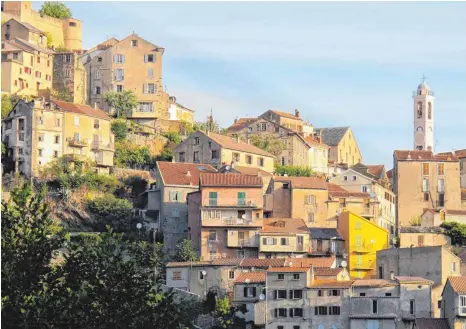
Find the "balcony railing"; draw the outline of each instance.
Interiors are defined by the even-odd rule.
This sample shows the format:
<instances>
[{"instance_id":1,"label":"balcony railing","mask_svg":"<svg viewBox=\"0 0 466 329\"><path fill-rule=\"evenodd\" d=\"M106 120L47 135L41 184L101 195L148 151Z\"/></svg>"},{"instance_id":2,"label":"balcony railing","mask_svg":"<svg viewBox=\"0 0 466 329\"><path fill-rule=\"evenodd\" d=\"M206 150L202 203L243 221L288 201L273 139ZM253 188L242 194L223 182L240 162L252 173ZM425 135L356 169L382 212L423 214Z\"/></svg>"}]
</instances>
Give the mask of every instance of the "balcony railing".
<instances>
[{"instance_id":1,"label":"balcony railing","mask_svg":"<svg viewBox=\"0 0 466 329\"><path fill-rule=\"evenodd\" d=\"M253 199L230 199L218 198L220 199L209 198L208 203L205 207L222 207L229 208L227 207L236 208L257 208L258 204L257 200Z\"/></svg>"},{"instance_id":2,"label":"balcony railing","mask_svg":"<svg viewBox=\"0 0 466 329\"><path fill-rule=\"evenodd\" d=\"M100 141L93 141L91 146L93 150L103 150L114 151L114 143L108 143Z\"/></svg>"},{"instance_id":3,"label":"balcony railing","mask_svg":"<svg viewBox=\"0 0 466 329\"><path fill-rule=\"evenodd\" d=\"M369 253L373 251L374 250L373 245L372 243L363 243L359 244L354 244L352 249L356 252L359 253Z\"/></svg>"},{"instance_id":4,"label":"balcony railing","mask_svg":"<svg viewBox=\"0 0 466 329\"><path fill-rule=\"evenodd\" d=\"M67 140L70 146L75 147L84 147L88 145L88 140L86 139L77 139L73 137L68 137Z\"/></svg>"},{"instance_id":5,"label":"balcony railing","mask_svg":"<svg viewBox=\"0 0 466 329\"><path fill-rule=\"evenodd\" d=\"M364 217L374 217L376 213L376 208L372 205L368 206L364 206L362 210L360 215Z\"/></svg>"},{"instance_id":6,"label":"balcony railing","mask_svg":"<svg viewBox=\"0 0 466 329\"><path fill-rule=\"evenodd\" d=\"M354 269L365 270L369 270L373 269L375 264L374 262L367 261L364 261L360 262L355 262L354 265L350 266L353 267Z\"/></svg>"}]
</instances>

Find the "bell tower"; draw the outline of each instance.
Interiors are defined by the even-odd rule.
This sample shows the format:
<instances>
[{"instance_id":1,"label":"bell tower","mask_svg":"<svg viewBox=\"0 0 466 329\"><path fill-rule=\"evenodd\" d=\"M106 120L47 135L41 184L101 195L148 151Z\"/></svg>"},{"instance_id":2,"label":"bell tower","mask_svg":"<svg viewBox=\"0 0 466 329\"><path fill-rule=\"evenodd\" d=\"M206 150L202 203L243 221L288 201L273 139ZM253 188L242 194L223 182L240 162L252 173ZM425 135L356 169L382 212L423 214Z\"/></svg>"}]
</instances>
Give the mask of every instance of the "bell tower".
<instances>
[{"instance_id":1,"label":"bell tower","mask_svg":"<svg viewBox=\"0 0 466 329\"><path fill-rule=\"evenodd\" d=\"M414 130L413 134L414 140L414 150L430 150L434 153L434 99L435 101L434 93L425 81L427 77L423 76L422 81L415 92L413 92L414 108Z\"/></svg>"}]
</instances>

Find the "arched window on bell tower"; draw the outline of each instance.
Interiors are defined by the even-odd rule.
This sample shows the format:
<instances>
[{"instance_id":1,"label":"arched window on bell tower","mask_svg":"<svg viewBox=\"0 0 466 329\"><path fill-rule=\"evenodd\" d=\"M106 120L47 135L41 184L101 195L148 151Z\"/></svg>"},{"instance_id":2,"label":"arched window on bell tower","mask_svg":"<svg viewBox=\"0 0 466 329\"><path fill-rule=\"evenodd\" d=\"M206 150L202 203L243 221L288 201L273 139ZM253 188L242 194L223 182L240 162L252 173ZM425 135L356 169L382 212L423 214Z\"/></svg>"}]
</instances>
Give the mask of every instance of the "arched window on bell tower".
<instances>
[{"instance_id":1,"label":"arched window on bell tower","mask_svg":"<svg viewBox=\"0 0 466 329\"><path fill-rule=\"evenodd\" d=\"M417 105L417 118L422 118L423 113L422 113L423 111L422 106L422 102L418 102Z\"/></svg>"},{"instance_id":2,"label":"arched window on bell tower","mask_svg":"<svg viewBox=\"0 0 466 329\"><path fill-rule=\"evenodd\" d=\"M432 119L432 104L430 101L428 104L428 119Z\"/></svg>"}]
</instances>

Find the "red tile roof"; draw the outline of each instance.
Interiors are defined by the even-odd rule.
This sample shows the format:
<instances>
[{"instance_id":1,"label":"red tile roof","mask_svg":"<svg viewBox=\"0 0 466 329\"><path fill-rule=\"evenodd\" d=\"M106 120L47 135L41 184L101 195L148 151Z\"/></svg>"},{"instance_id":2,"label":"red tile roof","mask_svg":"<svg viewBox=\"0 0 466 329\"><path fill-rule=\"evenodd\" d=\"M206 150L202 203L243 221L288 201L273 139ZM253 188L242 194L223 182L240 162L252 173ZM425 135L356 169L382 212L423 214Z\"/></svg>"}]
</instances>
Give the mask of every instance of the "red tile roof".
<instances>
[{"instance_id":1,"label":"red tile roof","mask_svg":"<svg viewBox=\"0 0 466 329\"><path fill-rule=\"evenodd\" d=\"M444 318L416 318L415 321L415 327L418 329L450 329L449 322L448 324L448 319Z\"/></svg>"},{"instance_id":2,"label":"red tile roof","mask_svg":"<svg viewBox=\"0 0 466 329\"><path fill-rule=\"evenodd\" d=\"M455 277L449 277L448 280L450 283L454 291L458 293L466 293L466 276L459 276Z\"/></svg>"},{"instance_id":3,"label":"red tile roof","mask_svg":"<svg viewBox=\"0 0 466 329\"><path fill-rule=\"evenodd\" d=\"M308 229L306 225L302 219L284 218L267 218L263 220L263 229L259 232L267 234L274 233L282 235L285 234L308 233Z\"/></svg>"},{"instance_id":4,"label":"red tile roof","mask_svg":"<svg viewBox=\"0 0 466 329\"><path fill-rule=\"evenodd\" d=\"M337 276L342 270L343 272L343 268L314 268L314 272L315 276Z\"/></svg>"},{"instance_id":5,"label":"red tile roof","mask_svg":"<svg viewBox=\"0 0 466 329\"><path fill-rule=\"evenodd\" d=\"M208 187L222 186L235 187L253 187L262 188L263 183L261 178L259 176L231 173L200 173L200 185Z\"/></svg>"},{"instance_id":6,"label":"red tile roof","mask_svg":"<svg viewBox=\"0 0 466 329\"><path fill-rule=\"evenodd\" d=\"M197 261L193 262L171 262L167 263L166 267L180 267L197 266L206 266L211 264L211 262L209 261Z\"/></svg>"},{"instance_id":7,"label":"red tile roof","mask_svg":"<svg viewBox=\"0 0 466 329\"><path fill-rule=\"evenodd\" d=\"M387 171L387 176L389 179L393 177L393 169L391 169Z\"/></svg>"},{"instance_id":8,"label":"red tile roof","mask_svg":"<svg viewBox=\"0 0 466 329\"><path fill-rule=\"evenodd\" d=\"M378 179L381 176L384 170L385 166L383 165L366 165L366 166L368 169L368 173L369 173L377 177Z\"/></svg>"},{"instance_id":9,"label":"red tile roof","mask_svg":"<svg viewBox=\"0 0 466 329\"><path fill-rule=\"evenodd\" d=\"M299 258L287 258L285 264L285 266L289 266L291 264L295 267L309 267L311 266L321 268L328 268L334 265L335 261L335 256L331 256L327 257L321 257Z\"/></svg>"},{"instance_id":10,"label":"red tile roof","mask_svg":"<svg viewBox=\"0 0 466 329\"><path fill-rule=\"evenodd\" d=\"M87 105L82 104L78 104L67 102L56 100L52 100L52 104L53 103L60 107L63 111L73 113L79 114L106 120L110 120L110 117L103 111L99 109L96 109Z\"/></svg>"},{"instance_id":11,"label":"red tile roof","mask_svg":"<svg viewBox=\"0 0 466 329\"><path fill-rule=\"evenodd\" d=\"M353 287L377 287L396 286L397 282L392 280L376 279L358 279L360 280L355 280L353 284Z\"/></svg>"},{"instance_id":12,"label":"red tile roof","mask_svg":"<svg viewBox=\"0 0 466 329\"><path fill-rule=\"evenodd\" d=\"M246 127L251 123L257 120L259 118L240 118L236 120L235 121L229 128L228 126L227 130L228 134L235 133L241 130Z\"/></svg>"},{"instance_id":13,"label":"red tile roof","mask_svg":"<svg viewBox=\"0 0 466 329\"><path fill-rule=\"evenodd\" d=\"M278 182L287 182L291 183L291 188L306 189L319 189L326 190L328 187L328 183L323 178L315 177L302 177L278 176L274 176L274 180Z\"/></svg>"},{"instance_id":14,"label":"red tile roof","mask_svg":"<svg viewBox=\"0 0 466 329\"><path fill-rule=\"evenodd\" d=\"M272 176L272 174L265 171L259 168L253 167L251 167L237 166L236 165L232 168L238 171L242 174L252 175L263 176Z\"/></svg>"},{"instance_id":15,"label":"red tile roof","mask_svg":"<svg viewBox=\"0 0 466 329\"><path fill-rule=\"evenodd\" d=\"M366 198L370 198L370 194L369 193L359 192L350 192L335 184L330 183L328 184L329 196L340 197L347 197Z\"/></svg>"},{"instance_id":16,"label":"red tile roof","mask_svg":"<svg viewBox=\"0 0 466 329\"><path fill-rule=\"evenodd\" d=\"M246 258L244 259L243 259L240 266L243 267L263 267L267 268L271 266L273 267L277 267L284 266L285 260L284 258L277 258L271 259L263 258L265 259L253 258Z\"/></svg>"},{"instance_id":17,"label":"red tile roof","mask_svg":"<svg viewBox=\"0 0 466 329\"><path fill-rule=\"evenodd\" d=\"M421 277L405 276L396 276L395 279L401 283L408 284L433 284L433 282L429 280L425 279Z\"/></svg>"},{"instance_id":18,"label":"red tile roof","mask_svg":"<svg viewBox=\"0 0 466 329\"><path fill-rule=\"evenodd\" d=\"M313 136L309 136L304 138L305 142L311 146L315 146L323 148L331 148L328 145L315 139L314 138Z\"/></svg>"},{"instance_id":19,"label":"red tile roof","mask_svg":"<svg viewBox=\"0 0 466 329\"><path fill-rule=\"evenodd\" d=\"M166 162L162 161L157 161L156 164L165 185L176 185L191 186L195 187L199 185L200 171L215 172L217 171L211 165L205 164L181 163Z\"/></svg>"},{"instance_id":20,"label":"red tile roof","mask_svg":"<svg viewBox=\"0 0 466 329\"><path fill-rule=\"evenodd\" d=\"M212 261L212 265L229 265L233 266L236 265L240 265L243 259L241 258L217 258Z\"/></svg>"},{"instance_id":21,"label":"red tile roof","mask_svg":"<svg viewBox=\"0 0 466 329\"><path fill-rule=\"evenodd\" d=\"M266 273L267 272L264 271L260 272L249 272L240 274L240 276L233 282L238 283L265 283L266 279Z\"/></svg>"},{"instance_id":22,"label":"red tile roof","mask_svg":"<svg viewBox=\"0 0 466 329\"><path fill-rule=\"evenodd\" d=\"M267 269L267 272L277 273L289 272L293 273L294 272L306 272L311 269L310 268L298 267L275 267Z\"/></svg>"},{"instance_id":23,"label":"red tile roof","mask_svg":"<svg viewBox=\"0 0 466 329\"><path fill-rule=\"evenodd\" d=\"M209 132L208 137L218 144L227 149L233 150L260 155L274 158L275 157L271 154L251 144L242 141L238 141L236 138L232 138L228 136L222 135L217 134Z\"/></svg>"},{"instance_id":24,"label":"red tile roof","mask_svg":"<svg viewBox=\"0 0 466 329\"><path fill-rule=\"evenodd\" d=\"M466 156L466 149L463 149L455 151L455 154L457 158L465 158Z\"/></svg>"},{"instance_id":25,"label":"red tile roof","mask_svg":"<svg viewBox=\"0 0 466 329\"><path fill-rule=\"evenodd\" d=\"M394 153L395 157L400 161L451 161L453 162L458 161L457 157L451 152L440 153L435 156L432 151L407 150L395 150Z\"/></svg>"},{"instance_id":26,"label":"red tile roof","mask_svg":"<svg viewBox=\"0 0 466 329\"><path fill-rule=\"evenodd\" d=\"M280 111L274 110L269 110L272 112L280 116L297 120L303 120L299 117L298 117L294 114Z\"/></svg>"},{"instance_id":27,"label":"red tile roof","mask_svg":"<svg viewBox=\"0 0 466 329\"><path fill-rule=\"evenodd\" d=\"M350 288L354 281L352 280L345 281L331 280L314 280L314 282L308 287L311 288L315 288L313 289L320 288L342 288L342 289L346 288Z\"/></svg>"}]
</instances>

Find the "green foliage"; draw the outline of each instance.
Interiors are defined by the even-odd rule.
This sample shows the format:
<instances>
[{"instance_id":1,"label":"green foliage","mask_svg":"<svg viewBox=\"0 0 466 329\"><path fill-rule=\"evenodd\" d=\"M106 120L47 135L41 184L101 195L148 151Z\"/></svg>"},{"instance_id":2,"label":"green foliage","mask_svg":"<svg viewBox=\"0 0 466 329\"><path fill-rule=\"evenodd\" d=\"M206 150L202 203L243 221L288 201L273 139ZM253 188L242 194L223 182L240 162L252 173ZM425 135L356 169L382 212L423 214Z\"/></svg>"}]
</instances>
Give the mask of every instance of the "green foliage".
<instances>
[{"instance_id":1,"label":"green foliage","mask_svg":"<svg viewBox=\"0 0 466 329\"><path fill-rule=\"evenodd\" d=\"M1 100L1 119L4 119L12 109L13 108L13 104L11 99L9 95L5 94L3 94Z\"/></svg>"},{"instance_id":2,"label":"green foliage","mask_svg":"<svg viewBox=\"0 0 466 329\"><path fill-rule=\"evenodd\" d=\"M214 329L230 329L235 327L241 324L245 324L244 320L237 317L235 314L243 309L239 307L235 307L231 306L229 298L226 296L223 298L216 298L216 303L215 310L212 315L217 319L218 325L213 326Z\"/></svg>"},{"instance_id":3,"label":"green foliage","mask_svg":"<svg viewBox=\"0 0 466 329\"><path fill-rule=\"evenodd\" d=\"M73 102L74 98L72 93L69 89L65 87L61 87L60 89L54 89L52 90L52 94L53 98L59 100L67 102Z\"/></svg>"},{"instance_id":4,"label":"green foliage","mask_svg":"<svg viewBox=\"0 0 466 329\"><path fill-rule=\"evenodd\" d=\"M106 103L113 109L114 109L116 117L124 117L134 109L138 106L137 95L131 90L127 90L122 92L109 92L104 95Z\"/></svg>"},{"instance_id":5,"label":"green foliage","mask_svg":"<svg viewBox=\"0 0 466 329\"><path fill-rule=\"evenodd\" d=\"M98 222L97 226L95 229L102 232L108 224L113 227L118 231L130 231L135 228L131 227L132 221L132 204L128 200L115 197L113 194L105 194L104 196L98 197L87 201L87 209L97 218Z\"/></svg>"},{"instance_id":6,"label":"green foliage","mask_svg":"<svg viewBox=\"0 0 466 329\"><path fill-rule=\"evenodd\" d=\"M1 253L2 261L1 272L2 294L2 324L18 324L17 320L22 317L22 308L25 300L31 298L36 290L40 288L42 278L49 270L48 266L53 257L53 253L65 242L65 233L49 216L49 212L44 201L44 191L35 195L29 185L24 185L11 191L11 198L8 203L2 201L1 232Z\"/></svg>"},{"instance_id":7,"label":"green foliage","mask_svg":"<svg viewBox=\"0 0 466 329\"><path fill-rule=\"evenodd\" d=\"M115 166L120 167L141 168L153 165L154 160L148 148L136 145L127 141L115 143L115 151L114 158Z\"/></svg>"},{"instance_id":8,"label":"green foliage","mask_svg":"<svg viewBox=\"0 0 466 329\"><path fill-rule=\"evenodd\" d=\"M206 120L207 121L202 122L202 121L195 122L192 128L193 131L200 131L205 132L207 131L215 133L220 133L221 128L220 127L218 123L214 120L212 115L209 115Z\"/></svg>"},{"instance_id":9,"label":"green foliage","mask_svg":"<svg viewBox=\"0 0 466 329\"><path fill-rule=\"evenodd\" d=\"M173 255L173 260L178 262L193 261L198 261L199 259L198 255L194 249L192 242L192 240L185 239L178 243L176 247L174 257Z\"/></svg>"},{"instance_id":10,"label":"green foliage","mask_svg":"<svg viewBox=\"0 0 466 329\"><path fill-rule=\"evenodd\" d=\"M2 156L5 155L7 150L5 145L2 141L1 146L1 152Z\"/></svg>"},{"instance_id":11,"label":"green foliage","mask_svg":"<svg viewBox=\"0 0 466 329\"><path fill-rule=\"evenodd\" d=\"M409 221L411 222L409 222L411 226L421 226L422 218L419 216L415 217L414 217Z\"/></svg>"},{"instance_id":12,"label":"green foliage","mask_svg":"<svg viewBox=\"0 0 466 329\"><path fill-rule=\"evenodd\" d=\"M46 0L42 6L39 11L40 14L49 16L54 17L59 19L66 18L70 18L72 15L71 11L63 2L47 1Z\"/></svg>"},{"instance_id":13,"label":"green foliage","mask_svg":"<svg viewBox=\"0 0 466 329\"><path fill-rule=\"evenodd\" d=\"M178 144L182 142L182 139L180 133L176 132L168 132L162 135L167 138L169 141L170 142L174 142L172 143Z\"/></svg>"},{"instance_id":14,"label":"green foliage","mask_svg":"<svg viewBox=\"0 0 466 329\"><path fill-rule=\"evenodd\" d=\"M282 140L271 135L260 136L258 135L252 135L250 139L250 143L255 146L275 156L275 157L279 156L284 149L285 149L285 145Z\"/></svg>"},{"instance_id":15,"label":"green foliage","mask_svg":"<svg viewBox=\"0 0 466 329\"><path fill-rule=\"evenodd\" d=\"M445 222L440 226L446 229L445 234L449 236L453 245L458 245L462 246L466 245L466 224L464 224L456 222Z\"/></svg>"},{"instance_id":16,"label":"green foliage","mask_svg":"<svg viewBox=\"0 0 466 329\"><path fill-rule=\"evenodd\" d=\"M128 125L126 121L122 119L116 119L111 122L111 129L114 135L115 135L115 139L117 142L125 140L127 137L128 129Z\"/></svg>"},{"instance_id":17,"label":"green foliage","mask_svg":"<svg viewBox=\"0 0 466 329\"><path fill-rule=\"evenodd\" d=\"M45 31L44 34L46 35L47 39L47 46L48 48L52 48L53 44L53 37L51 33L47 31Z\"/></svg>"},{"instance_id":18,"label":"green foliage","mask_svg":"<svg viewBox=\"0 0 466 329\"><path fill-rule=\"evenodd\" d=\"M165 147L160 154L156 157L157 161L172 161L173 157L173 151L171 148Z\"/></svg>"},{"instance_id":19,"label":"green foliage","mask_svg":"<svg viewBox=\"0 0 466 329\"><path fill-rule=\"evenodd\" d=\"M283 166L275 164L275 174L278 175L282 176L286 174L286 175L291 176L310 177L314 175L312 169L306 167L294 166Z\"/></svg>"},{"instance_id":20,"label":"green foliage","mask_svg":"<svg viewBox=\"0 0 466 329\"><path fill-rule=\"evenodd\" d=\"M55 48L55 52L59 53L63 53L70 52L70 49L66 48L64 45L60 45Z\"/></svg>"}]
</instances>

